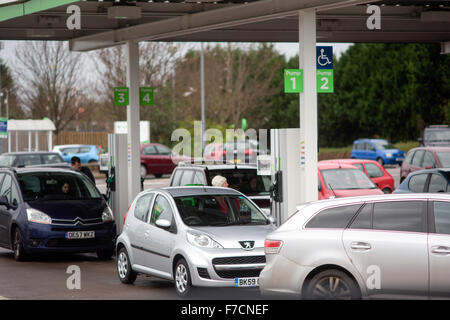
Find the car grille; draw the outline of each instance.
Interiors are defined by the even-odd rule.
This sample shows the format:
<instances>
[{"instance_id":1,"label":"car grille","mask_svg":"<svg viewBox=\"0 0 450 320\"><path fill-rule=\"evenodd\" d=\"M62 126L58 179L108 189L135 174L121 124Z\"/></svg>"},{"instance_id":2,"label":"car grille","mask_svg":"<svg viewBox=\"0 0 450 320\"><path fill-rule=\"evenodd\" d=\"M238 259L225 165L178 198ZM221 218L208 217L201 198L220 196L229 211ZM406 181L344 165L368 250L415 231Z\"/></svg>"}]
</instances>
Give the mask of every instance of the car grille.
<instances>
[{"instance_id":1,"label":"car grille","mask_svg":"<svg viewBox=\"0 0 450 320\"><path fill-rule=\"evenodd\" d=\"M46 243L46 247L60 248L89 247L94 247L99 245L106 244L106 239L97 238L91 239L72 239L58 238L54 238L56 239L51 239Z\"/></svg>"},{"instance_id":2,"label":"car grille","mask_svg":"<svg viewBox=\"0 0 450 320\"><path fill-rule=\"evenodd\" d=\"M243 277L258 277L262 269L261 265L265 264L266 261L265 256L242 256L238 257L225 257L215 258L212 260L215 271L219 277L227 279ZM248 269L232 269L235 267L241 265L248 265ZM231 268L227 270L227 264ZM255 267L250 265L255 264ZM221 266L220 270L218 266Z\"/></svg>"},{"instance_id":3,"label":"car grille","mask_svg":"<svg viewBox=\"0 0 450 320\"><path fill-rule=\"evenodd\" d=\"M228 279L246 277L258 277L261 271L262 270L240 270L238 271L216 271L216 272L219 277Z\"/></svg>"},{"instance_id":4,"label":"car grille","mask_svg":"<svg viewBox=\"0 0 450 320\"><path fill-rule=\"evenodd\" d=\"M92 225L104 223L101 217L100 218L84 219L77 217L77 218L72 220L56 219L52 219L52 226L66 226L89 225L87 226Z\"/></svg>"},{"instance_id":5,"label":"car grille","mask_svg":"<svg viewBox=\"0 0 450 320\"><path fill-rule=\"evenodd\" d=\"M103 228L105 227L102 223L101 225L85 226L87 225L68 226L53 226L51 227L51 231L93 231L105 229Z\"/></svg>"},{"instance_id":6,"label":"car grille","mask_svg":"<svg viewBox=\"0 0 450 320\"><path fill-rule=\"evenodd\" d=\"M265 256L246 256L244 257L231 257L215 258L212 260L213 264L242 264L259 263L263 263L267 262Z\"/></svg>"}]
</instances>

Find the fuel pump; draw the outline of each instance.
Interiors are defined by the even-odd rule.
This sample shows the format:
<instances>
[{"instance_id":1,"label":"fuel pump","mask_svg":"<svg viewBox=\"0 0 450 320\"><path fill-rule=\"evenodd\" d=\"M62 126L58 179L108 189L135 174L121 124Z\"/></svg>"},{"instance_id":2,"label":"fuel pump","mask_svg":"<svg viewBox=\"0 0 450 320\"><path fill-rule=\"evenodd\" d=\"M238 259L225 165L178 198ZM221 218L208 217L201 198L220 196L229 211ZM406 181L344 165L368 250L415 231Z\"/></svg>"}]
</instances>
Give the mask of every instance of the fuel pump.
<instances>
[{"instance_id":1,"label":"fuel pump","mask_svg":"<svg viewBox=\"0 0 450 320\"><path fill-rule=\"evenodd\" d=\"M271 142L270 146L271 154L271 186L270 190L271 198L271 211L276 220L277 226L281 225L291 215L296 212L296 207L300 202L300 176L301 172L300 129L295 128L291 129L272 129L270 134Z\"/></svg>"}]
</instances>

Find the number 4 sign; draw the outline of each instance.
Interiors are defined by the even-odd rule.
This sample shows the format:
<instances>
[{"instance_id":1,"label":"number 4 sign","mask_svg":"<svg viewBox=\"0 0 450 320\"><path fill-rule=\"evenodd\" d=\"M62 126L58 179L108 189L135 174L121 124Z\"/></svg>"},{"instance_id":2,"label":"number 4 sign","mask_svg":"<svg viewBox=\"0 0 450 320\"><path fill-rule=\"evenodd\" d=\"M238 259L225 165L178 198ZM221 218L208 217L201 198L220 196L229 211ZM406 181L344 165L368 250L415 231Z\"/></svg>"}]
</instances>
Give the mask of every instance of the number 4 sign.
<instances>
[{"instance_id":1,"label":"number 4 sign","mask_svg":"<svg viewBox=\"0 0 450 320\"><path fill-rule=\"evenodd\" d=\"M154 102L153 88L149 87L140 87L140 106L153 106Z\"/></svg>"}]
</instances>

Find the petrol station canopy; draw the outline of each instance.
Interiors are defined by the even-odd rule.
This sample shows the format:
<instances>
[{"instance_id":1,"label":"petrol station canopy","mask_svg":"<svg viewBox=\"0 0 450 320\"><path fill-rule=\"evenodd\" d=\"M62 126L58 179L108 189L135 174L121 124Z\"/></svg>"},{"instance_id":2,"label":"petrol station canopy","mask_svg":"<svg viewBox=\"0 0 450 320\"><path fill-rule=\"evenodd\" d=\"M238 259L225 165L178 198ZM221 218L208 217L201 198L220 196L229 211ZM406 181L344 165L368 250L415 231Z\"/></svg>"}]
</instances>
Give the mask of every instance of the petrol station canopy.
<instances>
[{"instance_id":1,"label":"petrol station canopy","mask_svg":"<svg viewBox=\"0 0 450 320\"><path fill-rule=\"evenodd\" d=\"M265 42L299 42L298 11L310 8L317 8L317 42L391 42L395 43L416 42L450 42L450 1L392 0L381 1L323 0L208 0L186 1L179 0L127 1L113 1L31 0L25 1L3 0L0 6L0 40L70 40L70 49L76 51L87 51L124 43L129 40L146 41ZM81 30L69 30L65 24L68 18L67 7L74 4L81 8ZM366 12L368 5L378 5L381 10L381 30L368 30L366 22L370 14ZM139 14L136 10L128 11L126 7L139 7ZM121 7L113 11L112 6Z\"/></svg>"}]
</instances>

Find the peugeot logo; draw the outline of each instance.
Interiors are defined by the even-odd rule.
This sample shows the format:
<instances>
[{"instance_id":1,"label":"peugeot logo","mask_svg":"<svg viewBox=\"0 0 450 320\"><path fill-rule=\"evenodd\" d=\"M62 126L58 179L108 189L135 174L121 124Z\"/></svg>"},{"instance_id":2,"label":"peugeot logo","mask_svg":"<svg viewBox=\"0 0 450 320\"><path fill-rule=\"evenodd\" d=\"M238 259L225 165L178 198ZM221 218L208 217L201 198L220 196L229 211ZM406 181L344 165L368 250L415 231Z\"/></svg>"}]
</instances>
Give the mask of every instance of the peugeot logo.
<instances>
[{"instance_id":1,"label":"peugeot logo","mask_svg":"<svg viewBox=\"0 0 450 320\"><path fill-rule=\"evenodd\" d=\"M244 250L251 250L255 247L254 246L255 241L239 241L240 244Z\"/></svg>"}]
</instances>

